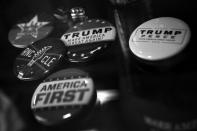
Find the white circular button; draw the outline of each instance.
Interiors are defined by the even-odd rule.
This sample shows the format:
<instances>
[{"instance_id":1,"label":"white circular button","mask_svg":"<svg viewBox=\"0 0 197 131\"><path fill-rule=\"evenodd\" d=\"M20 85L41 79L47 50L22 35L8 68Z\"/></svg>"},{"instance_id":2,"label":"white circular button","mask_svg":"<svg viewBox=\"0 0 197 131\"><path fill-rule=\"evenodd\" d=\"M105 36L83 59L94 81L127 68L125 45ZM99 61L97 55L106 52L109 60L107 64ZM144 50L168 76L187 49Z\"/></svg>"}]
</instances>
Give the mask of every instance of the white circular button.
<instances>
[{"instance_id":1,"label":"white circular button","mask_svg":"<svg viewBox=\"0 0 197 131\"><path fill-rule=\"evenodd\" d=\"M155 61L156 60L163 60L178 54L179 53L184 49L189 42L191 35L190 29L188 25L183 21L179 19L171 17L162 17L158 18L152 19L144 23L137 27L131 35L129 41L129 46L131 51L138 57L145 60Z\"/></svg>"}]
</instances>

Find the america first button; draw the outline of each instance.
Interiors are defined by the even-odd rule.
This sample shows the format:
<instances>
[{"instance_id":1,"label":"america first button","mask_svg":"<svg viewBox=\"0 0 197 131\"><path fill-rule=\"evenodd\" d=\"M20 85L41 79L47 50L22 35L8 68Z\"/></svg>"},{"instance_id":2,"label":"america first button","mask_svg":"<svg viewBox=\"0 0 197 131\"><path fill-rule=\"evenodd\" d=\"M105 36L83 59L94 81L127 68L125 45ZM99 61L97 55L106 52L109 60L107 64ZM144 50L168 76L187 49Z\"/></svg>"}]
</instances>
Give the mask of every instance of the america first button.
<instances>
[{"instance_id":1,"label":"america first button","mask_svg":"<svg viewBox=\"0 0 197 131\"><path fill-rule=\"evenodd\" d=\"M53 22L54 24L54 19L52 16L52 15L45 13L37 13L39 14L30 15L30 16L23 19L15 25L12 28L9 32L8 37L9 42L14 46L18 48L24 48L31 44L32 44L38 40L42 39L50 35L52 32L54 28Z\"/></svg>"},{"instance_id":2,"label":"america first button","mask_svg":"<svg viewBox=\"0 0 197 131\"><path fill-rule=\"evenodd\" d=\"M68 59L72 62L82 62L86 61L107 49L115 39L116 34L115 27L113 26L108 22L103 20L97 19L88 19L90 20L83 21L77 24L70 29L63 35L62 35L61 39L65 44L68 48L68 52L67 53Z\"/></svg>"},{"instance_id":3,"label":"america first button","mask_svg":"<svg viewBox=\"0 0 197 131\"><path fill-rule=\"evenodd\" d=\"M88 113L88 109L92 107L96 100L96 94L94 86L93 81L88 75L87 73L78 69L70 68L71 69L67 69L61 70L55 73L50 76L38 86L33 95L31 104L31 108L37 121L45 125L54 125L62 123L67 122L70 120L77 119L81 119L82 115L85 115L85 113Z\"/></svg>"},{"instance_id":4,"label":"america first button","mask_svg":"<svg viewBox=\"0 0 197 131\"><path fill-rule=\"evenodd\" d=\"M158 18L152 19L144 23L137 27L131 35L129 41L129 47L133 54L142 59L150 61L163 60L174 56L178 54L188 45L191 35L190 29L188 25L183 21L179 19L171 17L162 17Z\"/></svg>"},{"instance_id":5,"label":"america first button","mask_svg":"<svg viewBox=\"0 0 197 131\"><path fill-rule=\"evenodd\" d=\"M20 53L17 57L15 61L14 68L14 72L18 79L19 78L21 80L30 81L32 80L36 80L43 77L56 67L60 62L61 59L64 55L66 51L66 49L64 43L60 40L56 38L47 38L38 41L31 45L30 45Z\"/></svg>"}]
</instances>

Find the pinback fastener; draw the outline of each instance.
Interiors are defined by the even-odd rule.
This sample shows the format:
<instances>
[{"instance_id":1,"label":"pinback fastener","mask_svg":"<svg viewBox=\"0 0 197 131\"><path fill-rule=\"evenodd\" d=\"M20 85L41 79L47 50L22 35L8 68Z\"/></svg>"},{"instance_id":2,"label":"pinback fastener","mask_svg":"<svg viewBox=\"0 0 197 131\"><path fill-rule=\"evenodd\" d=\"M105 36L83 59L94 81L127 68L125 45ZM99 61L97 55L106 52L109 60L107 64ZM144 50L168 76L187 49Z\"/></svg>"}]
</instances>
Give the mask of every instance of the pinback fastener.
<instances>
[{"instance_id":1,"label":"pinback fastener","mask_svg":"<svg viewBox=\"0 0 197 131\"><path fill-rule=\"evenodd\" d=\"M41 39L45 38L51 34L54 28L53 21L54 23L54 17L53 19L52 15L45 13L37 13L39 14L30 15L30 16L25 18L12 27L8 34L8 39L11 44L15 47L20 48L24 48L28 46Z\"/></svg>"},{"instance_id":2,"label":"pinback fastener","mask_svg":"<svg viewBox=\"0 0 197 131\"><path fill-rule=\"evenodd\" d=\"M16 59L14 65L14 72L18 79L26 81L30 81L39 79L45 76L50 72L59 64L61 59L64 55L66 51L66 49L64 43L60 40L56 38L48 38L37 41L31 45L30 45L19 54Z\"/></svg>"},{"instance_id":3,"label":"pinback fastener","mask_svg":"<svg viewBox=\"0 0 197 131\"><path fill-rule=\"evenodd\" d=\"M188 25L183 21L179 19L171 17L161 17L159 18L155 18L145 22L136 28L131 35L129 41L129 47L131 51L131 54L137 58L140 62L141 64L144 63L148 66L149 65L155 68L155 67L159 67L166 68L163 66L170 67L177 64L178 63L184 58L183 53L184 49L186 48L189 43L191 35L190 29Z\"/></svg>"},{"instance_id":4,"label":"pinback fastener","mask_svg":"<svg viewBox=\"0 0 197 131\"><path fill-rule=\"evenodd\" d=\"M62 35L61 39L65 44L68 49L67 55L70 62L85 62L96 56L100 53L101 53L110 46L113 41L115 40L116 34L115 27L110 23L104 20L96 19L87 19L84 15L85 12L80 8L74 8L72 9L71 10L71 16L75 19L82 17L86 19L81 20Z\"/></svg>"},{"instance_id":5,"label":"pinback fastener","mask_svg":"<svg viewBox=\"0 0 197 131\"><path fill-rule=\"evenodd\" d=\"M70 14L73 20L83 18L87 18L86 13L85 15L85 10L81 7L75 7L70 9Z\"/></svg>"},{"instance_id":6,"label":"pinback fastener","mask_svg":"<svg viewBox=\"0 0 197 131\"><path fill-rule=\"evenodd\" d=\"M85 116L86 118L88 113L90 113L96 102L96 93L93 80L89 75L89 74L79 69L74 68L70 68L68 69L64 69L52 74L48 77L38 86L33 95L31 103L31 108L36 120L43 125L51 127L52 126L69 126L68 123L83 121Z\"/></svg>"},{"instance_id":7,"label":"pinback fastener","mask_svg":"<svg viewBox=\"0 0 197 131\"><path fill-rule=\"evenodd\" d=\"M88 16L86 16L86 12L85 12L84 8L80 7L73 7L75 8L71 8L69 14L70 12L70 16L72 20L72 26L73 26L78 23L83 22L87 20L88 20Z\"/></svg>"}]
</instances>

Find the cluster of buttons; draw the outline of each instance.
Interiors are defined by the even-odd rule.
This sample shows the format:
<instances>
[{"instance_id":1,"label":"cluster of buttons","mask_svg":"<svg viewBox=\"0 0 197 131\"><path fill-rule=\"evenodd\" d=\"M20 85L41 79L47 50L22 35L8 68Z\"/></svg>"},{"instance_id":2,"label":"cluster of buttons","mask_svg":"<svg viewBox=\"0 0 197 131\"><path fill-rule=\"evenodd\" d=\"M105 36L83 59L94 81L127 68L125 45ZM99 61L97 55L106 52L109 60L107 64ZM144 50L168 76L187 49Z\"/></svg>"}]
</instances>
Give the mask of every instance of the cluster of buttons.
<instances>
[{"instance_id":1,"label":"cluster of buttons","mask_svg":"<svg viewBox=\"0 0 197 131\"><path fill-rule=\"evenodd\" d=\"M10 43L17 48L25 48L17 57L14 64L14 72L18 79L25 81L31 81L41 79L48 75L49 75L37 88L34 93L32 99L31 108L37 121L45 125L56 125L59 123L81 117L87 113L87 111L92 109L97 102L97 96L93 81L87 73L78 69L71 68L58 71L59 72L52 73L55 69L62 61L67 59L71 62L86 62L109 47L114 40L116 35L115 28L107 21L96 19L87 19L85 12L82 8L77 7L70 10L70 14L73 20L69 20L69 16L66 11L59 9L51 17L54 19L43 19L47 16L36 15L32 18L18 24L12 29L10 31L8 35ZM58 23L62 23L57 25L69 26L68 30L63 33L61 38L52 36L58 31L57 26L54 25Z\"/></svg>"},{"instance_id":2,"label":"cluster of buttons","mask_svg":"<svg viewBox=\"0 0 197 131\"><path fill-rule=\"evenodd\" d=\"M73 25L59 38L51 38L50 35L54 29L52 21L46 21L44 20L39 22L39 16L35 15L31 20L26 23L24 22L18 24L9 32L9 41L13 46L21 48L26 48L16 59L14 68L16 76L21 80L29 80L27 81L36 80L42 78L51 72L58 64L64 55L71 62L84 62L88 61L104 51L112 44L116 37L116 31L114 26L110 23L104 20L96 19L86 19ZM31 108L33 111L37 120L43 124L47 125L51 125L78 117L84 114L84 110L90 109L96 104L96 90L92 80L87 73L77 69L67 69L56 72L48 77L38 86L33 95L32 99ZM188 25L179 19L167 17L163 17L150 20L137 27L131 35L129 41L129 48L134 55L143 60L154 61L163 60L174 56L178 54L186 47L189 42L191 33ZM75 19L79 14L79 17L83 17L84 11L77 7L76 10L71 9L71 14ZM61 17L55 13L56 18L58 17L63 23L67 23L63 20L67 19L66 15ZM78 15L73 14L78 12Z\"/></svg>"},{"instance_id":3,"label":"cluster of buttons","mask_svg":"<svg viewBox=\"0 0 197 131\"><path fill-rule=\"evenodd\" d=\"M97 20L91 19L83 19L78 23L77 23L72 26L63 34L61 38L57 38L49 34L53 34L53 30L56 28L52 26L55 20L50 19L50 21L39 19L42 16L36 15L27 23L24 22L16 25L19 27L16 29L12 29L9 34L9 39L12 44L16 47L22 48L26 47L26 49L17 57L15 67L17 77L22 80L35 80L40 78L44 76L50 72L55 67L62 56L65 56L71 62L84 62L89 60L94 56L100 53L110 45L111 41L115 41L115 34L116 36L115 28L108 22L103 20L95 19ZM78 15L81 19L85 14L82 8L77 7L72 9L71 10L71 15L75 20ZM59 10L60 14L54 13L55 18L56 17L64 14L64 18L68 19L67 14L61 10ZM64 23L64 19L58 19ZM20 41L12 40L14 39L20 39ZM54 57L51 61L51 54ZM48 30L49 23L51 28ZM52 65L47 64L49 61ZM75 16L74 13L78 13ZM58 58L54 58L56 55ZM48 47L52 48L46 49ZM64 46L61 44L64 43ZM62 24L64 25L68 23Z\"/></svg>"}]
</instances>

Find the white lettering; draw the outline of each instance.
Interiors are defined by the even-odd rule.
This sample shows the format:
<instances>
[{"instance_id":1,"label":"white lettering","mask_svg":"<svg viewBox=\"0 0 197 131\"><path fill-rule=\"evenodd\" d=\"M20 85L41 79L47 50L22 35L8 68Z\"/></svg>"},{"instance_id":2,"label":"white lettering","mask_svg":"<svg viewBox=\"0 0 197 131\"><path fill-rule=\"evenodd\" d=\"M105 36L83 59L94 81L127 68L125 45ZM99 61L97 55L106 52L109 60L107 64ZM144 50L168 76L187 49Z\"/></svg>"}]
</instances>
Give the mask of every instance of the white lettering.
<instances>
[{"instance_id":1,"label":"white lettering","mask_svg":"<svg viewBox=\"0 0 197 131\"><path fill-rule=\"evenodd\" d=\"M45 56L41 59L41 63L42 63L47 66L50 67L50 66L54 61L55 60L57 59L53 57L52 57L45 55L47 56Z\"/></svg>"},{"instance_id":2,"label":"white lettering","mask_svg":"<svg viewBox=\"0 0 197 131\"><path fill-rule=\"evenodd\" d=\"M79 31L65 34L62 36L61 40L63 40L66 45L69 46L77 45L81 44L85 44L89 43L102 41L107 40L114 40L115 38L115 28L111 26L106 26L108 27L96 28L91 28L93 29Z\"/></svg>"},{"instance_id":3,"label":"white lettering","mask_svg":"<svg viewBox=\"0 0 197 131\"><path fill-rule=\"evenodd\" d=\"M33 56L31 55L35 53L35 51L29 48L26 48L21 54L22 56L29 57L29 58Z\"/></svg>"},{"instance_id":4,"label":"white lettering","mask_svg":"<svg viewBox=\"0 0 197 131\"><path fill-rule=\"evenodd\" d=\"M185 122L176 123L163 121L161 120L157 120L147 116L145 116L144 119L145 123L150 126L158 129L169 131L173 130L174 131L181 131L192 130L197 129L197 120L195 119L191 121Z\"/></svg>"}]
</instances>

